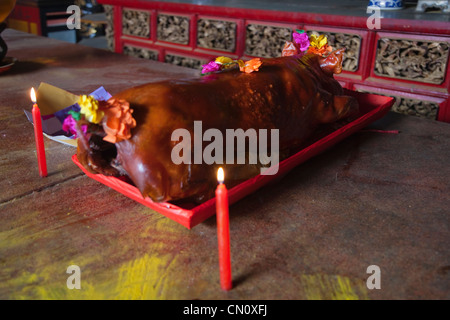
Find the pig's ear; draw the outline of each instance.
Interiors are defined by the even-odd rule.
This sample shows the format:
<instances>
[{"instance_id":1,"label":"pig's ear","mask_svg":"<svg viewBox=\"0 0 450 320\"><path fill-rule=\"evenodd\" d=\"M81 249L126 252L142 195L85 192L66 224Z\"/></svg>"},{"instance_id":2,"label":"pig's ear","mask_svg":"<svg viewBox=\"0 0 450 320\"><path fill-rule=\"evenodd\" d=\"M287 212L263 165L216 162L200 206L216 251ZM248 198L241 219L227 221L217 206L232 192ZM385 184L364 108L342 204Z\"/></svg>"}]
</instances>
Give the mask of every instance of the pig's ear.
<instances>
[{"instance_id":1,"label":"pig's ear","mask_svg":"<svg viewBox=\"0 0 450 320\"><path fill-rule=\"evenodd\" d=\"M319 58L319 62L322 69L327 75L331 76L334 74L338 74L342 72L342 69L343 55L345 51L345 48L341 48L343 49L336 50L329 54L328 56Z\"/></svg>"}]
</instances>

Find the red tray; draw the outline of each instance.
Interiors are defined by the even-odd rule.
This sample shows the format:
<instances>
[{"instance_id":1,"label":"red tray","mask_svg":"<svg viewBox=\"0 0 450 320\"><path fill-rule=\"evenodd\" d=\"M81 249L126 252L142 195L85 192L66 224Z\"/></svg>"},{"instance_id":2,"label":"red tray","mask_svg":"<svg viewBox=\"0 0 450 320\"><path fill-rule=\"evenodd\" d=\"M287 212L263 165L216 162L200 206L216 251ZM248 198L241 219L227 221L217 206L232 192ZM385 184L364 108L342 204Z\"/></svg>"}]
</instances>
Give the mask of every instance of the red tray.
<instances>
[{"instance_id":1,"label":"red tray","mask_svg":"<svg viewBox=\"0 0 450 320\"><path fill-rule=\"evenodd\" d=\"M346 94L354 96L359 101L360 111L353 121L344 124L329 133L322 133L320 137L316 137L309 145L297 153L279 163L279 169L277 174L273 175L258 175L230 189L228 193L230 205L250 194L272 181L284 175L298 165L315 156L352 134L360 130L375 121L383 117L390 109L394 102L394 98L378 95L358 92L346 90ZM209 200L199 205L188 205L178 206L171 203L158 203L154 202L148 197L144 198L136 187L119 178L97 174L93 174L87 171L78 161L75 154L72 159L88 176L138 202L158 212L190 229L215 214L215 198Z\"/></svg>"}]
</instances>

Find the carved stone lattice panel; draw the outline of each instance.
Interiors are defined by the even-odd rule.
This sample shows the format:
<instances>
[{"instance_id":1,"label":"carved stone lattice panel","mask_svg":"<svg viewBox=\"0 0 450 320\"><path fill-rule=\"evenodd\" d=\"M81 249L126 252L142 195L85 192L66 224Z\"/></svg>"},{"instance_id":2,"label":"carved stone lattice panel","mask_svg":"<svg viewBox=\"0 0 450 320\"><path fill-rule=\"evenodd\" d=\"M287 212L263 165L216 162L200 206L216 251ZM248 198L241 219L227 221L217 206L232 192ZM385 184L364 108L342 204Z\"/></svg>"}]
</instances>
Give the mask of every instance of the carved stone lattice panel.
<instances>
[{"instance_id":1,"label":"carved stone lattice panel","mask_svg":"<svg viewBox=\"0 0 450 320\"><path fill-rule=\"evenodd\" d=\"M342 48L346 48L344 55L343 66L343 70L354 72L358 70L359 66L359 61L361 46L361 36L356 34L338 33L317 31L311 30L307 32L310 36L313 32L317 35L322 34L326 35L328 40L328 44L335 50Z\"/></svg>"},{"instance_id":2,"label":"carved stone lattice panel","mask_svg":"<svg viewBox=\"0 0 450 320\"><path fill-rule=\"evenodd\" d=\"M123 54L141 58L153 60L158 60L158 52L150 49L136 47L128 45L124 45L123 50Z\"/></svg>"},{"instance_id":3,"label":"carved stone lattice panel","mask_svg":"<svg viewBox=\"0 0 450 320\"><path fill-rule=\"evenodd\" d=\"M115 46L114 37L114 17L113 19L114 14L114 10L112 5L103 5L106 17L106 21L107 23L105 29L105 37L107 42L107 46L110 51L114 51Z\"/></svg>"},{"instance_id":4,"label":"carved stone lattice panel","mask_svg":"<svg viewBox=\"0 0 450 320\"><path fill-rule=\"evenodd\" d=\"M439 107L438 103L424 100L420 100L416 99L406 98L402 96L395 95L383 94L378 92L374 92L366 90L356 90L362 92L375 93L375 94L393 97L396 99L391 109L393 111L402 114L420 117L430 119L436 121Z\"/></svg>"},{"instance_id":5,"label":"carved stone lattice panel","mask_svg":"<svg viewBox=\"0 0 450 320\"><path fill-rule=\"evenodd\" d=\"M234 52L235 48L236 40L236 32L237 24L233 22L229 21L216 20L208 19L199 19L197 23L197 46L203 48L224 51L230 52Z\"/></svg>"},{"instance_id":6,"label":"carved stone lattice panel","mask_svg":"<svg viewBox=\"0 0 450 320\"><path fill-rule=\"evenodd\" d=\"M412 115L420 117L429 119L436 120L439 107L437 103L422 100L410 99L402 97L397 97L398 101L395 106L391 109L396 112L408 115Z\"/></svg>"},{"instance_id":7,"label":"carved stone lattice panel","mask_svg":"<svg viewBox=\"0 0 450 320\"><path fill-rule=\"evenodd\" d=\"M150 12L146 11L135 10L129 9L123 9L122 14L122 32L124 35L137 36L135 37L150 38Z\"/></svg>"},{"instance_id":8,"label":"carved stone lattice panel","mask_svg":"<svg viewBox=\"0 0 450 320\"><path fill-rule=\"evenodd\" d=\"M157 36L158 40L164 41L181 44L189 44L189 19L188 17L173 15L159 14L157 19Z\"/></svg>"},{"instance_id":9,"label":"carved stone lattice panel","mask_svg":"<svg viewBox=\"0 0 450 320\"><path fill-rule=\"evenodd\" d=\"M399 39L381 38L378 42L376 62L374 71L377 75L386 77L403 79L436 84L440 84L444 82L445 78L446 65L449 53L449 44L445 42Z\"/></svg>"},{"instance_id":10,"label":"carved stone lattice panel","mask_svg":"<svg viewBox=\"0 0 450 320\"><path fill-rule=\"evenodd\" d=\"M273 57L280 57L282 52L283 47L286 41L290 41L292 38L292 28L253 24L249 24L246 28L246 39L245 54L253 56L270 58Z\"/></svg>"},{"instance_id":11,"label":"carved stone lattice panel","mask_svg":"<svg viewBox=\"0 0 450 320\"><path fill-rule=\"evenodd\" d=\"M200 70L203 67L201 66L207 62L205 61L189 57L171 54L166 54L165 57L165 62L168 63L180 66L187 67Z\"/></svg>"}]
</instances>

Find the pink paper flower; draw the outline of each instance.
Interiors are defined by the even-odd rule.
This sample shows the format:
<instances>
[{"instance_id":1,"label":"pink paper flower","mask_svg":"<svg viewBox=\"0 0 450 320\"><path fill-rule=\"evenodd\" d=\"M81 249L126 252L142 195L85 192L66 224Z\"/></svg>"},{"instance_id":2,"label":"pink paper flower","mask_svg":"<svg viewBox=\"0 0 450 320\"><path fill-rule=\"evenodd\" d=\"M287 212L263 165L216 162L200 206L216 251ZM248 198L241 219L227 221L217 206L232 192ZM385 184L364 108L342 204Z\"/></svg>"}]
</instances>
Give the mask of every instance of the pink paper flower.
<instances>
[{"instance_id":1,"label":"pink paper flower","mask_svg":"<svg viewBox=\"0 0 450 320\"><path fill-rule=\"evenodd\" d=\"M212 72L219 71L221 67L222 66L214 61L212 61L207 64L201 66L203 67L202 71L202 74L204 74Z\"/></svg>"},{"instance_id":2,"label":"pink paper flower","mask_svg":"<svg viewBox=\"0 0 450 320\"><path fill-rule=\"evenodd\" d=\"M76 127L77 125L77 121L76 121L71 114L64 119L62 126L62 129L67 132L71 134L72 134L74 139L77 138L77 131ZM87 125L82 125L81 128L82 131L85 135L87 131Z\"/></svg>"},{"instance_id":3,"label":"pink paper flower","mask_svg":"<svg viewBox=\"0 0 450 320\"><path fill-rule=\"evenodd\" d=\"M305 51L309 48L310 44L310 41L308 36L306 32L301 33L295 32L293 34L293 39L294 41L298 46L300 50L301 51Z\"/></svg>"}]
</instances>

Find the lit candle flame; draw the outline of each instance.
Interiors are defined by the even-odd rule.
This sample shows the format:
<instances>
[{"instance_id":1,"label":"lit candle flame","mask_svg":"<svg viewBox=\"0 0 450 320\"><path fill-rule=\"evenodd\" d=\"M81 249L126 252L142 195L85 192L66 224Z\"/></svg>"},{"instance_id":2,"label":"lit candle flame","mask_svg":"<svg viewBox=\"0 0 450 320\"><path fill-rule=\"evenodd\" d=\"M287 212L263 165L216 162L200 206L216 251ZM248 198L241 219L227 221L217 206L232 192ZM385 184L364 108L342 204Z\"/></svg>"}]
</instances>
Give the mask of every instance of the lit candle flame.
<instances>
[{"instance_id":1,"label":"lit candle flame","mask_svg":"<svg viewBox=\"0 0 450 320\"><path fill-rule=\"evenodd\" d=\"M220 167L217 172L217 179L219 183L223 183L224 181L224 170Z\"/></svg>"},{"instance_id":2,"label":"lit candle flame","mask_svg":"<svg viewBox=\"0 0 450 320\"><path fill-rule=\"evenodd\" d=\"M36 102L36 96L34 88L32 87L30 92L30 96L33 103L35 104Z\"/></svg>"}]
</instances>

